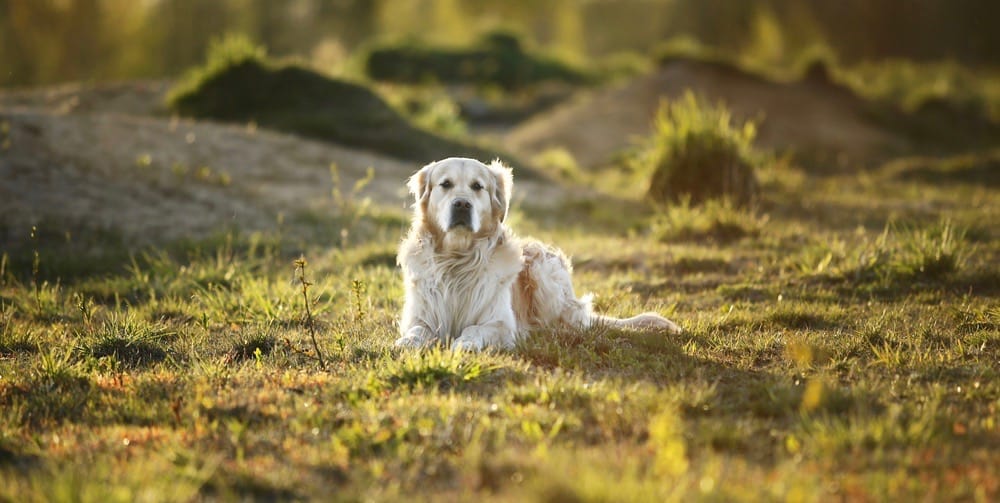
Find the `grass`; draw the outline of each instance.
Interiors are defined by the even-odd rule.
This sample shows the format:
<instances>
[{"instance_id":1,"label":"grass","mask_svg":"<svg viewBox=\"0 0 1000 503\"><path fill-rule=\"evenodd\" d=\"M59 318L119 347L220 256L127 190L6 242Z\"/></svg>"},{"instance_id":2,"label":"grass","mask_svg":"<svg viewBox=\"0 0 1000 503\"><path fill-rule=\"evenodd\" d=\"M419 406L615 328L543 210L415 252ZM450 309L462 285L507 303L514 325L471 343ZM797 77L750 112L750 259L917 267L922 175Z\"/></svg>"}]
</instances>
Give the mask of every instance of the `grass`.
<instances>
[{"instance_id":1,"label":"grass","mask_svg":"<svg viewBox=\"0 0 1000 503\"><path fill-rule=\"evenodd\" d=\"M392 348L403 289L392 258L400 222L367 222L385 228L353 235L349 244L287 242L285 236L233 236L156 251L113 249L63 268L54 261L72 250L60 239L38 239L39 275L31 274L32 249L5 249L14 260L0 282L0 501L236 500L345 499L660 501L721 500L929 500L992 501L1000 497L998 407L1000 400L1000 273L996 186L955 179L943 184L930 174L950 172L952 160L921 160L922 176L902 176L897 164L875 173L797 174L793 182L771 182L755 210L718 204L676 205L652 213L621 206L625 224L593 229L575 206L560 215L517 212L518 230L557 244L575 257L577 291L593 291L599 310L620 315L655 309L682 323L684 335L636 334L607 329L534 333L509 353L457 354L441 348L416 354ZM308 285L291 281L300 251L308 258Z\"/></svg>"}]
</instances>

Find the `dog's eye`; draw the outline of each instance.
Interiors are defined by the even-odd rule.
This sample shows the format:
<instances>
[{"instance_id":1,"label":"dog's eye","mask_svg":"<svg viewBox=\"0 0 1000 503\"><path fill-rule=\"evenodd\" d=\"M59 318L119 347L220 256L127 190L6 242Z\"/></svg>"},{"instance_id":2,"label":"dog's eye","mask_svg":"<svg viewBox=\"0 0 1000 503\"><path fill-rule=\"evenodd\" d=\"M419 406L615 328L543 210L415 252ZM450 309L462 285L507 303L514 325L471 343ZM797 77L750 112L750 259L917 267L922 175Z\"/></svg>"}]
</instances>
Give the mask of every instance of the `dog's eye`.
<instances>
[{"instance_id":1,"label":"dog's eye","mask_svg":"<svg viewBox=\"0 0 1000 503\"><path fill-rule=\"evenodd\" d=\"M474 182L471 186L471 188L475 191L479 191L483 189L484 188L482 184L478 182Z\"/></svg>"},{"instance_id":2,"label":"dog's eye","mask_svg":"<svg viewBox=\"0 0 1000 503\"><path fill-rule=\"evenodd\" d=\"M453 187L453 183L449 180L444 180L444 181L440 183L440 187L444 188L445 189L449 189Z\"/></svg>"}]
</instances>

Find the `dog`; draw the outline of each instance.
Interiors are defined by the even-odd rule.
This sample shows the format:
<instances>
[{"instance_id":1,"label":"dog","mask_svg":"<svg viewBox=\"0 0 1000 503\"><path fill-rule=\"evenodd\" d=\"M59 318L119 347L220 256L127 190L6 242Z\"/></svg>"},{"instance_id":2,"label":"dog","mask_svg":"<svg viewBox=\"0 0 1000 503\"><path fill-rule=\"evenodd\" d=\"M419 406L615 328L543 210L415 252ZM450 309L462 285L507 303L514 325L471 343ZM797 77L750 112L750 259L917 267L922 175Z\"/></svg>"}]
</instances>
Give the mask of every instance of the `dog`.
<instances>
[{"instance_id":1,"label":"dog","mask_svg":"<svg viewBox=\"0 0 1000 503\"><path fill-rule=\"evenodd\" d=\"M518 238L505 224L513 187L512 170L497 160L488 165L470 158L449 158L428 164L410 178L407 185L415 200L411 228L399 247L397 262L403 271L405 298L399 326L400 336L394 344L399 347L419 348L443 344L457 350L511 349L530 332L541 329L587 329L597 324L620 328L681 333L679 325L655 313L644 313L626 320L593 313L590 294L577 299L571 282L572 264L561 251L535 240Z\"/></svg>"}]
</instances>

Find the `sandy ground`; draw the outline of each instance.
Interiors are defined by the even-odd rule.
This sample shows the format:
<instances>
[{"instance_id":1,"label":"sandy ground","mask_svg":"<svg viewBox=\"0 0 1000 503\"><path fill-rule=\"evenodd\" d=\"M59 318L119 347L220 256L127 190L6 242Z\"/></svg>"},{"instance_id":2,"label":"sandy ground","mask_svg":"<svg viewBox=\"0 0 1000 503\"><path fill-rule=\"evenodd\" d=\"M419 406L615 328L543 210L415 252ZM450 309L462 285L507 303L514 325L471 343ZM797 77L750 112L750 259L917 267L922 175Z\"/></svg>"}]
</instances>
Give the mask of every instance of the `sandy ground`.
<instances>
[{"instance_id":1,"label":"sandy ground","mask_svg":"<svg viewBox=\"0 0 1000 503\"><path fill-rule=\"evenodd\" d=\"M336 164L345 193L372 167L376 176L359 196L371 198L374 204L403 209L408 203L404 180L421 166L370 152L259 129L166 117L159 111L167 85L156 81L98 86L70 86L0 94L0 222L7 232L0 240L27 239L29 226L47 222L68 222L75 227L113 228L137 244L208 235L221 229L266 230L276 227L279 213L288 217L300 212L337 212L331 193L334 186L329 166ZM539 199L556 205L563 190L550 184L522 182L517 188L523 194L546 194Z\"/></svg>"},{"instance_id":2,"label":"sandy ground","mask_svg":"<svg viewBox=\"0 0 1000 503\"><path fill-rule=\"evenodd\" d=\"M596 90L558 108L551 113L531 120L510 132L505 139L505 148L528 159L550 148L563 148L572 154L580 166L586 168L598 167L610 161L616 153L648 136L661 100L678 97L690 88L713 102L721 101L732 110L735 122L753 119L759 124L756 144L767 149L824 154L844 162L870 158L886 150L900 147L902 140L872 123L864 115L864 102L843 89L824 82L775 83L719 65L695 61L679 60L666 64L653 73L612 88Z\"/></svg>"}]
</instances>

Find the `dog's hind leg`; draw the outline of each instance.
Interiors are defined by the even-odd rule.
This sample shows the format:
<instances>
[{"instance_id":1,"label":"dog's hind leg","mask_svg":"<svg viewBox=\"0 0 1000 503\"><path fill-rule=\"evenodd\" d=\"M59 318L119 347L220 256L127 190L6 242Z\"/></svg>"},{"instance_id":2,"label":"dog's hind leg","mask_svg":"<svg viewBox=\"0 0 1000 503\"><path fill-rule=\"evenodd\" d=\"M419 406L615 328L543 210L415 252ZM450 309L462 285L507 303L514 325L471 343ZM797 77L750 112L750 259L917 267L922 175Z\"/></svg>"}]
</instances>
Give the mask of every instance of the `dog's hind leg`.
<instances>
[{"instance_id":1,"label":"dog's hind leg","mask_svg":"<svg viewBox=\"0 0 1000 503\"><path fill-rule=\"evenodd\" d=\"M664 331L672 333L681 333L682 329L678 325L656 313L649 312L623 319L594 313L592 307L592 296L588 294L578 298L574 291L572 283L572 268L570 262L561 252L538 243L530 243L524 248L525 266L523 284L529 284L531 296L523 301L530 304L528 320L533 327L544 326L567 326L575 328L587 328L599 324L612 327L636 330Z\"/></svg>"}]
</instances>

